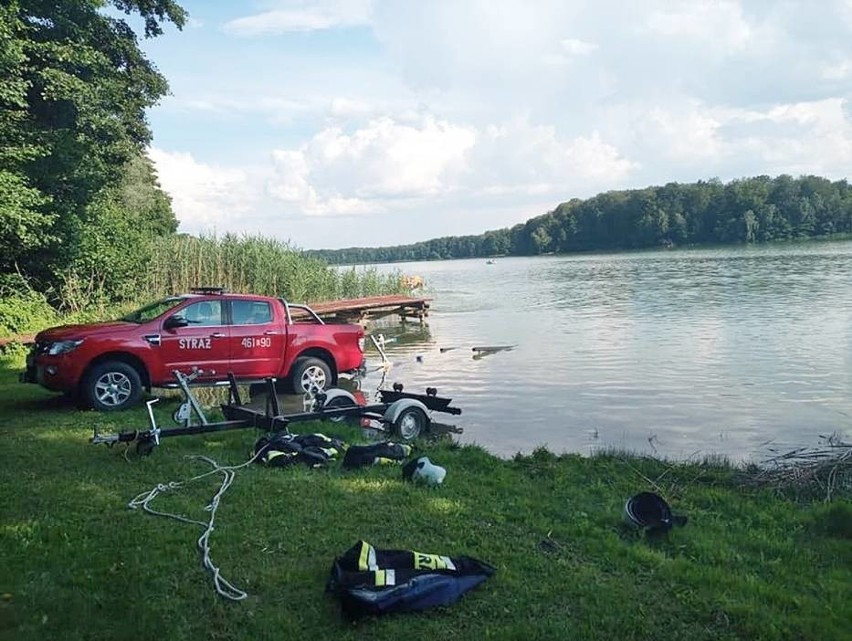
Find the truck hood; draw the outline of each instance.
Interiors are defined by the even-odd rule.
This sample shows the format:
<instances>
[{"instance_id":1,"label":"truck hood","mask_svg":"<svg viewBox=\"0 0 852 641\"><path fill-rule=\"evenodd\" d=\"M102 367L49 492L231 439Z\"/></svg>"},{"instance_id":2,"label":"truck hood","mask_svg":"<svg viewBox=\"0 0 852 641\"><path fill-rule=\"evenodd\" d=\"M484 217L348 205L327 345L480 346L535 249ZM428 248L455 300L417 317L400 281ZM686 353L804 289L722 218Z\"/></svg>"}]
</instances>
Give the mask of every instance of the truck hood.
<instances>
[{"instance_id":1,"label":"truck hood","mask_svg":"<svg viewBox=\"0 0 852 641\"><path fill-rule=\"evenodd\" d=\"M67 325L46 329L36 335L36 342L48 341L53 342L62 340L77 339L103 334L110 334L133 328L139 328L138 324L125 321L108 321L103 322L73 325Z\"/></svg>"}]
</instances>

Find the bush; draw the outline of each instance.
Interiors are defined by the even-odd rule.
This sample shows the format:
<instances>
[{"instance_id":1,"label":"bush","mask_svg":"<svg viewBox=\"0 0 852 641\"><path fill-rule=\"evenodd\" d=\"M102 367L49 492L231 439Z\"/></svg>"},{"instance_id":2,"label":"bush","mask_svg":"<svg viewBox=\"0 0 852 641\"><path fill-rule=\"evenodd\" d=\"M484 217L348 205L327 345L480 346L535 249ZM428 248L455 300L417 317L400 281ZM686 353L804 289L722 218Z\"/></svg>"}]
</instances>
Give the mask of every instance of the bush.
<instances>
[{"instance_id":1,"label":"bush","mask_svg":"<svg viewBox=\"0 0 852 641\"><path fill-rule=\"evenodd\" d=\"M24 334L30 334L52 325L56 325L58 321L57 313L44 295L34 290L22 276L16 274L0 276L0 336L7 337Z\"/></svg>"}]
</instances>

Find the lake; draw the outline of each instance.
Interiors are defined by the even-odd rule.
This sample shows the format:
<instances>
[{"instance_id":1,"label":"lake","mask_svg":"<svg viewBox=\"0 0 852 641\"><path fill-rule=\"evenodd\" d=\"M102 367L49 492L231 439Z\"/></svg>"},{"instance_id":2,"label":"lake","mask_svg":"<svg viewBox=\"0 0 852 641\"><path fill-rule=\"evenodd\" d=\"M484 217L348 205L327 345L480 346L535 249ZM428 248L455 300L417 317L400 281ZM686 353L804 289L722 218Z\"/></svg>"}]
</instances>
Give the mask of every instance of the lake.
<instances>
[{"instance_id":1,"label":"lake","mask_svg":"<svg viewBox=\"0 0 852 641\"><path fill-rule=\"evenodd\" d=\"M379 265L380 271L397 270L424 278L432 306L426 326L382 322L369 331L386 337L386 351L394 365L386 380L402 382L410 392L433 386L464 410L460 417L435 416L464 428L460 441L476 443L502 457L544 446L555 452L589 453L609 447L680 459L719 453L735 460L760 460L771 451L820 445L820 436L836 433L849 437L852 409L852 242L519 258L477 259ZM473 347L506 345L514 349L477 354ZM380 375L372 372L361 387L375 390ZM368 359L377 363L375 350Z\"/></svg>"}]
</instances>

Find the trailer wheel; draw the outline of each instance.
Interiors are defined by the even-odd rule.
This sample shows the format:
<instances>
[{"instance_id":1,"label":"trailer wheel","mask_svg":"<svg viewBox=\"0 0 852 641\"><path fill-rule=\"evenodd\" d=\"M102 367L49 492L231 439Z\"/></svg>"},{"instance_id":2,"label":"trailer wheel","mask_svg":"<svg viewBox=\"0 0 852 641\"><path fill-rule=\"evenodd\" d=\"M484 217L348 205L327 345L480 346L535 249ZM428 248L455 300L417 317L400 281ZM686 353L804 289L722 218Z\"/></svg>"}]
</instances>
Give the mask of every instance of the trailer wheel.
<instances>
[{"instance_id":1,"label":"trailer wheel","mask_svg":"<svg viewBox=\"0 0 852 641\"><path fill-rule=\"evenodd\" d=\"M332 377L331 371L327 363L319 358L311 357L299 357L294 363L291 374L290 379L291 386L295 393L313 392L326 389L331 385Z\"/></svg>"},{"instance_id":2,"label":"trailer wheel","mask_svg":"<svg viewBox=\"0 0 852 641\"><path fill-rule=\"evenodd\" d=\"M404 441L411 441L415 439L428 429L429 419L426 413L419 407L407 407L399 413L392 425L392 432Z\"/></svg>"},{"instance_id":3,"label":"trailer wheel","mask_svg":"<svg viewBox=\"0 0 852 641\"><path fill-rule=\"evenodd\" d=\"M333 398L324 405L324 409L335 409L353 407L358 407L351 400L344 396L339 396L334 398ZM330 417L323 419L336 423L345 422L349 424L356 425L360 424L359 418L355 416L337 415L339 416Z\"/></svg>"},{"instance_id":4,"label":"trailer wheel","mask_svg":"<svg viewBox=\"0 0 852 641\"><path fill-rule=\"evenodd\" d=\"M136 369L129 364L119 361L108 361L94 366L86 375L82 383L81 394L87 405L97 411L115 411L127 409L137 404L142 397L142 385L140 376Z\"/></svg>"}]
</instances>

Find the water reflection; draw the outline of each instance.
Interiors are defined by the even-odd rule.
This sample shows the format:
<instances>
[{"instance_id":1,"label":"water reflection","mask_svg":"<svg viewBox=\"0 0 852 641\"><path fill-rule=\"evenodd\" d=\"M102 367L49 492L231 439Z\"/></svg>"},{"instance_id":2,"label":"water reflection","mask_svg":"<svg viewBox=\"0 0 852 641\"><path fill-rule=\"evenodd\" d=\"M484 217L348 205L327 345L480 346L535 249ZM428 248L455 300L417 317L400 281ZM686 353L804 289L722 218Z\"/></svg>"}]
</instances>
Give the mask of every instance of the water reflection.
<instances>
[{"instance_id":1,"label":"water reflection","mask_svg":"<svg viewBox=\"0 0 852 641\"><path fill-rule=\"evenodd\" d=\"M428 324L414 323L409 322L401 323L393 323L386 320L380 323L371 324L368 332L374 336L384 336L386 344L393 344L399 348L404 348L408 346L429 345L434 344L430 327Z\"/></svg>"}]
</instances>

